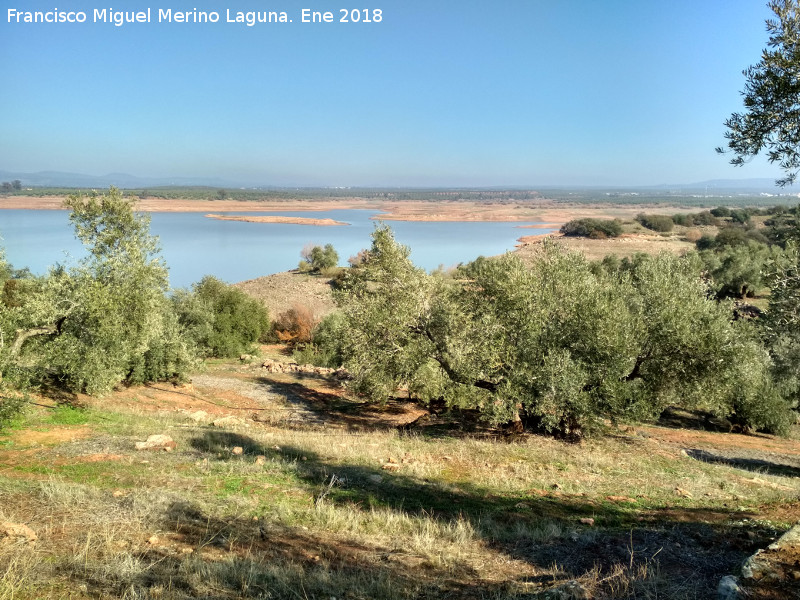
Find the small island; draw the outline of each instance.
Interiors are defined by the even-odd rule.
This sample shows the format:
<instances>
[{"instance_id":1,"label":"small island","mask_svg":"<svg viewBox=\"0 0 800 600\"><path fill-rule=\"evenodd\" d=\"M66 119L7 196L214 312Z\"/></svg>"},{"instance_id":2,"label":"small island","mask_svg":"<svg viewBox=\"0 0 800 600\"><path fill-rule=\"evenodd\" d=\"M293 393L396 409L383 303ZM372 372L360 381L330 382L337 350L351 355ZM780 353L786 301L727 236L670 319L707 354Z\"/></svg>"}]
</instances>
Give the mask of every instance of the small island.
<instances>
[{"instance_id":1,"label":"small island","mask_svg":"<svg viewBox=\"0 0 800 600\"><path fill-rule=\"evenodd\" d=\"M208 213L205 217L220 220L238 221L264 223L273 223L320 226L340 226L349 225L349 223L338 221L328 218L314 218L278 216L271 215L249 216L232 216Z\"/></svg>"}]
</instances>

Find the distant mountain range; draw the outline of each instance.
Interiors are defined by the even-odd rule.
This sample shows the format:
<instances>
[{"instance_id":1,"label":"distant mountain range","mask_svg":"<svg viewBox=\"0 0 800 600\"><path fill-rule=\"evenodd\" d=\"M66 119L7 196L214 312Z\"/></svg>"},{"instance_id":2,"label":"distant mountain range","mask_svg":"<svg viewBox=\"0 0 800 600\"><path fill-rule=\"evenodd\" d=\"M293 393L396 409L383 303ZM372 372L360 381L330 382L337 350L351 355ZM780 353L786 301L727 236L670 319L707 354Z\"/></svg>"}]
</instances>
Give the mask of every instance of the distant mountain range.
<instances>
[{"instance_id":1,"label":"distant mountain range","mask_svg":"<svg viewBox=\"0 0 800 600\"><path fill-rule=\"evenodd\" d=\"M132 188L139 189L151 187L176 186L186 187L199 186L226 188L253 187L252 183L237 182L215 177L141 177L125 173L114 173L98 176L67 172L47 171L32 173L15 172L0 170L0 181L20 180L25 187L56 187L102 189L112 185L122 188ZM721 193L754 194L766 193L775 194L797 194L800 189L791 187L777 188L773 179L765 178L751 178L747 179L717 179L685 184L666 184L647 186L626 186L590 185L568 186L531 186L525 189L574 189L629 192L646 191L668 194L672 193L685 194L705 194L716 195ZM505 189L522 189L521 186L510 186ZM503 189L496 185L491 189ZM322 186L307 186L312 189ZM390 189L399 186L385 186ZM282 186L264 186L265 188ZM462 186L451 186L458 189Z\"/></svg>"},{"instance_id":2,"label":"distant mountain range","mask_svg":"<svg viewBox=\"0 0 800 600\"><path fill-rule=\"evenodd\" d=\"M179 186L242 187L234 182L218 178L186 177L163 178L147 177L140 177L124 173L113 173L97 176L66 172L52 171L45 171L34 173L13 172L0 170L0 181L7 181L20 180L24 186L33 187L57 187L102 189L112 185L121 188L134 188L139 189L148 187Z\"/></svg>"}]
</instances>

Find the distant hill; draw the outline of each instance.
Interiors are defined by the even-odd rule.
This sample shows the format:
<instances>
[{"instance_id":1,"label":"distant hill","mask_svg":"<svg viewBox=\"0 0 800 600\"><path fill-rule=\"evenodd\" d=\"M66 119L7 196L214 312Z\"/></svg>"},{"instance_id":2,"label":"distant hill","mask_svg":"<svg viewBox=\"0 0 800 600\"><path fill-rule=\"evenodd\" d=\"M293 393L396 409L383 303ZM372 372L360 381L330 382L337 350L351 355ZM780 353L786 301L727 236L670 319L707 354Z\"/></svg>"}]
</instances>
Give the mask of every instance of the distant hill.
<instances>
[{"instance_id":1,"label":"distant hill","mask_svg":"<svg viewBox=\"0 0 800 600\"><path fill-rule=\"evenodd\" d=\"M654 186L650 189L656 189L664 191L676 191L686 193L726 193L755 194L765 193L776 194L796 194L800 192L800 186L789 186L782 188L776 186L773 178L750 178L748 179L716 179L686 184L674 184Z\"/></svg>"},{"instance_id":2,"label":"distant hill","mask_svg":"<svg viewBox=\"0 0 800 600\"><path fill-rule=\"evenodd\" d=\"M0 170L0 180L7 181L20 180L24 186L33 187L48 187L91 188L96 189L107 188L112 185L121 188L134 188L139 189L148 187L171 186L199 186L222 187L238 187L236 183L218 178L189 177L157 178L140 177L124 173L110 173L105 175L97 176L66 172L52 171L44 171L33 173L13 172Z\"/></svg>"},{"instance_id":3,"label":"distant hill","mask_svg":"<svg viewBox=\"0 0 800 600\"><path fill-rule=\"evenodd\" d=\"M100 176L58 171L42 171L34 173L16 172L0 170L0 181L12 181L18 179L26 187L53 187L101 189L114 185L121 188L136 189L163 187L205 187L234 189L254 186L253 182L232 181L216 177L141 177L125 173L111 173ZM647 186L568 185L554 186L493 186L489 188L462 188L458 186L447 187L425 188L429 191L446 189L505 190L576 190L602 192L614 191L622 193L639 192L654 192L659 194L747 194L756 195L764 193L789 195L800 193L800 186L782 188L776 187L773 179L765 178L717 179L691 183L662 184ZM398 190L423 190L417 187L378 186L373 189ZM266 185L258 186L262 189L283 189L283 186ZM323 186L298 186L302 188L327 189ZM346 189L367 189L358 187Z\"/></svg>"}]
</instances>

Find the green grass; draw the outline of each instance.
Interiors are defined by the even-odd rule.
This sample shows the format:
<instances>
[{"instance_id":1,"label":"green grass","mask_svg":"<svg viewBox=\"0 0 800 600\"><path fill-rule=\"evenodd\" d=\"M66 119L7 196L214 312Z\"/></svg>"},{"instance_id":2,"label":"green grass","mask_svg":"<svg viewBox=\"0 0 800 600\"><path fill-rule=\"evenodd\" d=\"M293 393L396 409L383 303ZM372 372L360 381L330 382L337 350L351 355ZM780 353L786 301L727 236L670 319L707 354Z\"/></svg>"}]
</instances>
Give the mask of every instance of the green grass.
<instances>
[{"instance_id":1,"label":"green grass","mask_svg":"<svg viewBox=\"0 0 800 600\"><path fill-rule=\"evenodd\" d=\"M89 423L89 417L87 409L75 407L68 405L59 405L50 411L49 416L43 421L47 424L60 425L83 425Z\"/></svg>"}]
</instances>

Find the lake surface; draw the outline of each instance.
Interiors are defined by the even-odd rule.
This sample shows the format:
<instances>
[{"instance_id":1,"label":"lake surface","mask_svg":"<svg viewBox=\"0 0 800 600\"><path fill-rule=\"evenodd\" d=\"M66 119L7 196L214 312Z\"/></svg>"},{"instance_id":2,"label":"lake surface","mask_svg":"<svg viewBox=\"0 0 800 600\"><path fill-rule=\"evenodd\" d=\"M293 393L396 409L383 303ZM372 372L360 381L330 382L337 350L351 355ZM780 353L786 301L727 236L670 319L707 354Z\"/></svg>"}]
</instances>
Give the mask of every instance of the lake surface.
<instances>
[{"instance_id":1,"label":"lake surface","mask_svg":"<svg viewBox=\"0 0 800 600\"><path fill-rule=\"evenodd\" d=\"M248 212L220 213L228 215L274 215L334 219L351 225L326 227L302 225L222 221L205 217L203 213L151 213L151 232L160 238L162 254L170 268L170 282L173 287L186 287L209 274L231 283L297 268L302 248L308 244L323 245L331 242L339 253L341 264L371 243L370 235L376 223L371 217L378 213L371 210L331 210L308 212ZM518 237L553 231L549 229L521 229L517 226L531 223L474 222L431 222L387 221L399 242L411 246L411 257L415 264L429 270L442 266L448 267L473 260L480 255L489 256L512 250ZM74 237L67 211L35 210L0 210L0 246L5 247L6 257L16 268L27 266L35 273L42 274L55 264L71 264L85 256L82 246Z\"/></svg>"}]
</instances>

